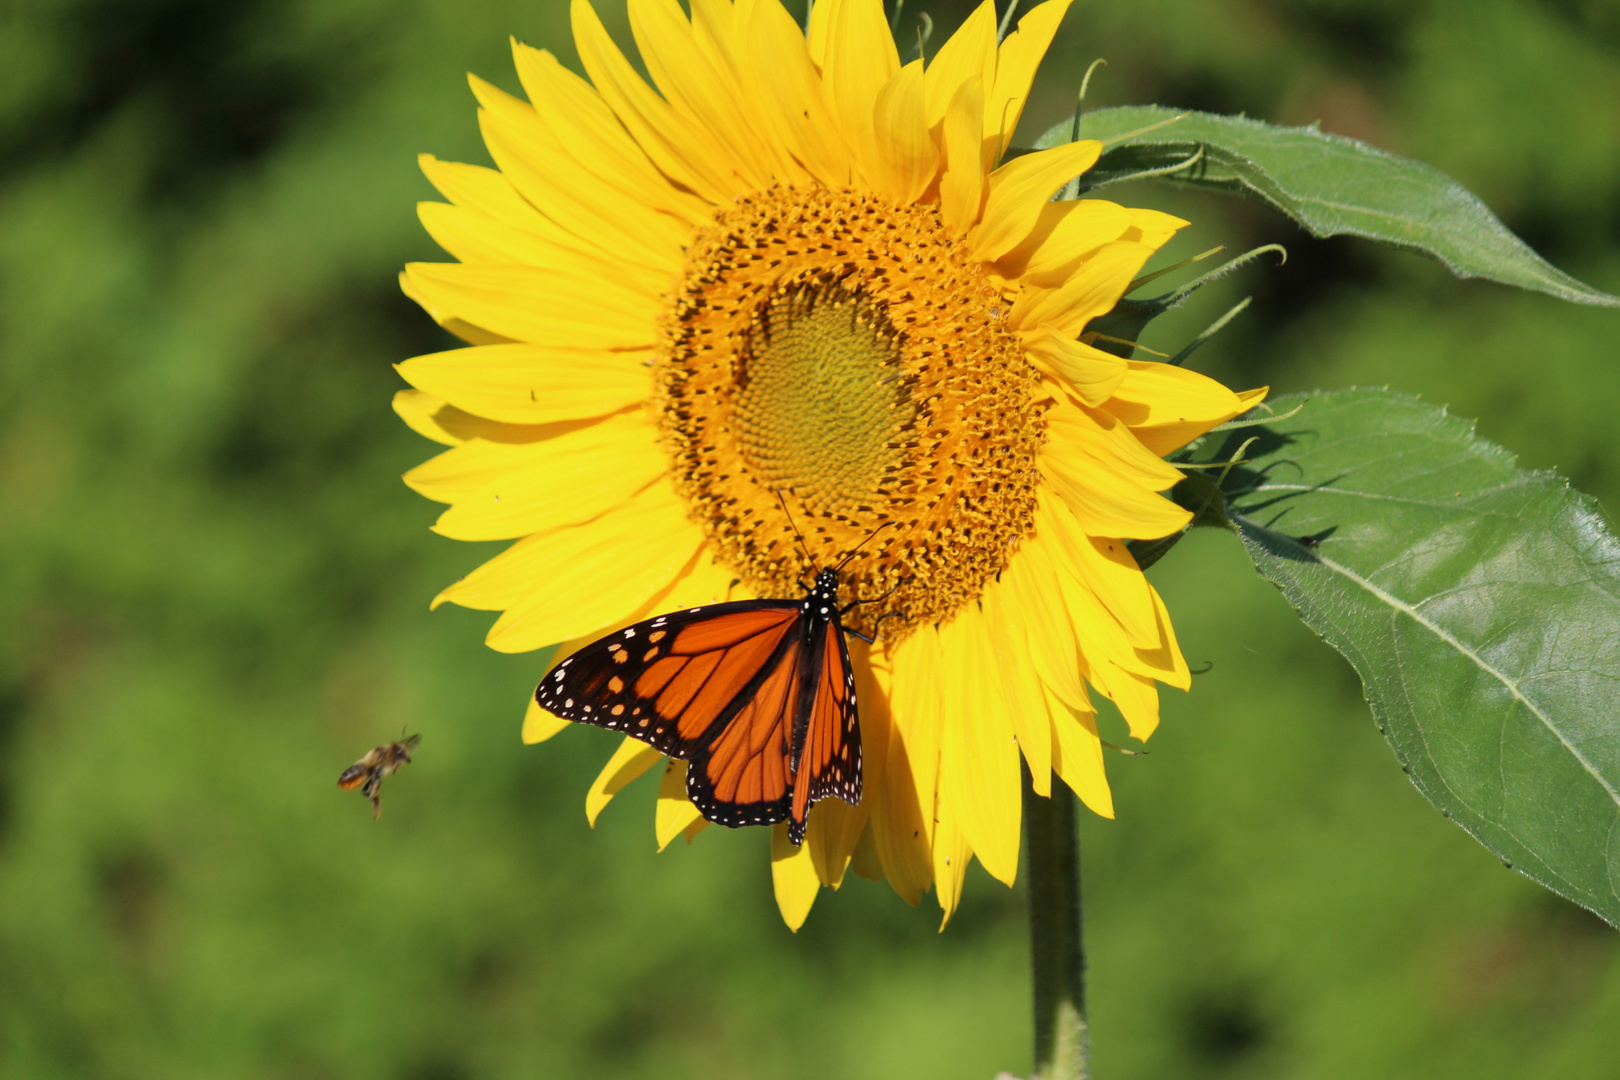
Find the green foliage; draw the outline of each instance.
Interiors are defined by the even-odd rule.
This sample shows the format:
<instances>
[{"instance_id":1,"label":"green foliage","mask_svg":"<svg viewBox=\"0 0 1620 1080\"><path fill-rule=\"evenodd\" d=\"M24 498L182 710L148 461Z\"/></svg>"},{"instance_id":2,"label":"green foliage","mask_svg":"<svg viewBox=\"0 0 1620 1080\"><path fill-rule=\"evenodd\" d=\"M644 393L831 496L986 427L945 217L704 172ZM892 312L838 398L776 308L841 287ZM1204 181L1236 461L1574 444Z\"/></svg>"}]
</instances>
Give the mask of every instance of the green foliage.
<instances>
[{"instance_id":1,"label":"green foliage","mask_svg":"<svg viewBox=\"0 0 1620 1080\"><path fill-rule=\"evenodd\" d=\"M1548 263L1505 226L1474 194L1430 165L1397 156L1357 140L1325 133L1315 127L1281 127L1244 117L1182 111L1161 106L1109 108L1082 114L1081 137L1103 140L1110 148L1082 180L1083 192L1150 176L1166 181L1207 187L1252 198L1288 215L1317 238L1350 234L1419 253L1440 261L1460 277L1479 277L1541 292L1577 303L1620 307L1620 298L1589 287ZM1039 148L1068 142L1074 129L1071 119L1051 127L1036 143Z\"/></svg>"},{"instance_id":2,"label":"green foliage","mask_svg":"<svg viewBox=\"0 0 1620 1080\"><path fill-rule=\"evenodd\" d=\"M1431 802L1514 868L1620 925L1620 571L1620 546L1592 504L1554 474L1520 472L1508 452L1474 434L1472 425L1418 400L1388 391L1348 390L1274 402L1282 412L1304 405L1294 416L1263 427L1232 432L1210 460L1228 461L1254 439L1223 484L1224 510L1260 573L1279 587L1305 620L1357 668L1376 717L1414 783Z\"/></svg>"}]
</instances>

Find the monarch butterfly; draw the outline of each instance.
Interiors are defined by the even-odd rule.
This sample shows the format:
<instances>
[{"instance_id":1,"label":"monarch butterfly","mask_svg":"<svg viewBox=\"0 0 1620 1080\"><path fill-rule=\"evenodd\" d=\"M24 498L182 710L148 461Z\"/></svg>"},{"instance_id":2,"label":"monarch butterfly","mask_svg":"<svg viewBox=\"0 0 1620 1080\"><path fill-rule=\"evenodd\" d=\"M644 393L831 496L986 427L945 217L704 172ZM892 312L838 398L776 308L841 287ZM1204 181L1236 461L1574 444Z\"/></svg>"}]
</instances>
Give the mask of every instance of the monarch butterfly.
<instances>
[{"instance_id":1,"label":"monarch butterfly","mask_svg":"<svg viewBox=\"0 0 1620 1080\"><path fill-rule=\"evenodd\" d=\"M838 607L838 566L820 571L803 599L723 602L660 615L599 639L555 665L536 690L537 704L560 717L625 733L688 765L686 784L689 798L708 821L732 827L789 822L789 838L796 847L803 840L810 806L833 795L855 806L861 799L861 751L854 679L841 616L854 604Z\"/></svg>"}]
</instances>

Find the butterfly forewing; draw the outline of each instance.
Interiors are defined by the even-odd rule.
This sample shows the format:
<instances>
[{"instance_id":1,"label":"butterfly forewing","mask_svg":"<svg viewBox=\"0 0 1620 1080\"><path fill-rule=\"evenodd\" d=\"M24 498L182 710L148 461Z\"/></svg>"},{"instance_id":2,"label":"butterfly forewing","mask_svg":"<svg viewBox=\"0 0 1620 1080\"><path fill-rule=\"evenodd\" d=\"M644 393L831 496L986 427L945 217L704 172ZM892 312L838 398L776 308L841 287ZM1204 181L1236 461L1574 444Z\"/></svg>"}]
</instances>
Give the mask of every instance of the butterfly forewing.
<instances>
[{"instance_id":1,"label":"butterfly forewing","mask_svg":"<svg viewBox=\"0 0 1620 1080\"><path fill-rule=\"evenodd\" d=\"M536 690L538 704L562 718L624 732L673 757L687 759L721 729L746 699L750 684L761 682L776 652L790 639L800 616L800 605L776 601L744 601L713 605L660 616L600 639L559 663Z\"/></svg>"}]
</instances>

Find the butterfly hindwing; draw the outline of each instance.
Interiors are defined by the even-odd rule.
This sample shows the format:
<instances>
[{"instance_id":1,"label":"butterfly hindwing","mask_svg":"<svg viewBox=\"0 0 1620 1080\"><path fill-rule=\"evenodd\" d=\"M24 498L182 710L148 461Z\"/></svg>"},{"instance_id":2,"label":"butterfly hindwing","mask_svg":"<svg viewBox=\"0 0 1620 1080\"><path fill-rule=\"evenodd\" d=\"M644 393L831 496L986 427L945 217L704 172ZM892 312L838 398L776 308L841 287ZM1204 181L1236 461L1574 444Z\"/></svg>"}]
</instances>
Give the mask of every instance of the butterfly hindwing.
<instances>
[{"instance_id":1,"label":"butterfly hindwing","mask_svg":"<svg viewBox=\"0 0 1620 1080\"><path fill-rule=\"evenodd\" d=\"M810 709L803 752L799 757L799 773L807 779L809 802L834 795L855 806L861 798L861 757L854 677L846 642L842 634L828 632L822 646L823 660L814 698Z\"/></svg>"},{"instance_id":2,"label":"butterfly hindwing","mask_svg":"<svg viewBox=\"0 0 1620 1080\"><path fill-rule=\"evenodd\" d=\"M803 664L802 650L794 640L714 741L693 754L687 773L687 792L692 801L709 820L730 826L774 824L788 816L792 780L791 741Z\"/></svg>"}]
</instances>

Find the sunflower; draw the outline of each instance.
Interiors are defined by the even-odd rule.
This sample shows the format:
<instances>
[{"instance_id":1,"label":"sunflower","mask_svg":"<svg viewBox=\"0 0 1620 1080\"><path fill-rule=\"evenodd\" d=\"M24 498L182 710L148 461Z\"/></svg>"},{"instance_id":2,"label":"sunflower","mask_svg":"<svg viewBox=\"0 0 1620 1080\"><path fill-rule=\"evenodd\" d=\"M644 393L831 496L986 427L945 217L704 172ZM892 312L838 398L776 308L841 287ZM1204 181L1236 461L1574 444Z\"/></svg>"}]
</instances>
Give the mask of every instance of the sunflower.
<instances>
[{"instance_id":1,"label":"sunflower","mask_svg":"<svg viewBox=\"0 0 1620 1080\"><path fill-rule=\"evenodd\" d=\"M877 644L855 648L866 794L861 804L819 803L800 848L777 825L771 852L776 893L785 921L797 929L822 886L837 888L848 870L887 881L913 905L932 886L948 921L972 858L1010 885L1019 862L1021 755L1041 796L1057 774L1097 814L1113 816L1091 693L1112 699L1139 740L1157 726L1157 682L1185 689L1190 681L1164 606L1125 546L1181 530L1190 516L1162 494L1182 477L1163 456L1260 400L1178 367L1126 359L1095 347L1087 323L1115 307L1151 254L1187 223L1162 213L1090 199L1050 200L1101 153L1095 140L1007 157L1034 74L1070 1L1047 0L998 43L994 4L987 0L930 61L902 62L879 0L820 0L803 30L776 0L692 0L690 20L674 0L629 0L630 24L654 90L616 47L587 0L573 0L573 31L588 82L543 51L512 43L527 103L473 77L482 134L497 169L422 158L425 174L449 202L421 204L422 223L456 262L409 264L403 289L468 346L405 361L396 409L415 430L451 448L405 475L413 489L448 506L433 528L451 539L517 541L435 598L501 614L486 639L497 651L574 650L605 633L660 612L733 598L799 596L798 580L865 544L842 573L853 596L886 599L850 617ZM684 761L665 761L655 817L660 848L707 825L684 795ZM627 738L586 797L591 822L617 791L661 762L658 752ZM569 725L530 705L522 738L539 743Z\"/></svg>"}]
</instances>

